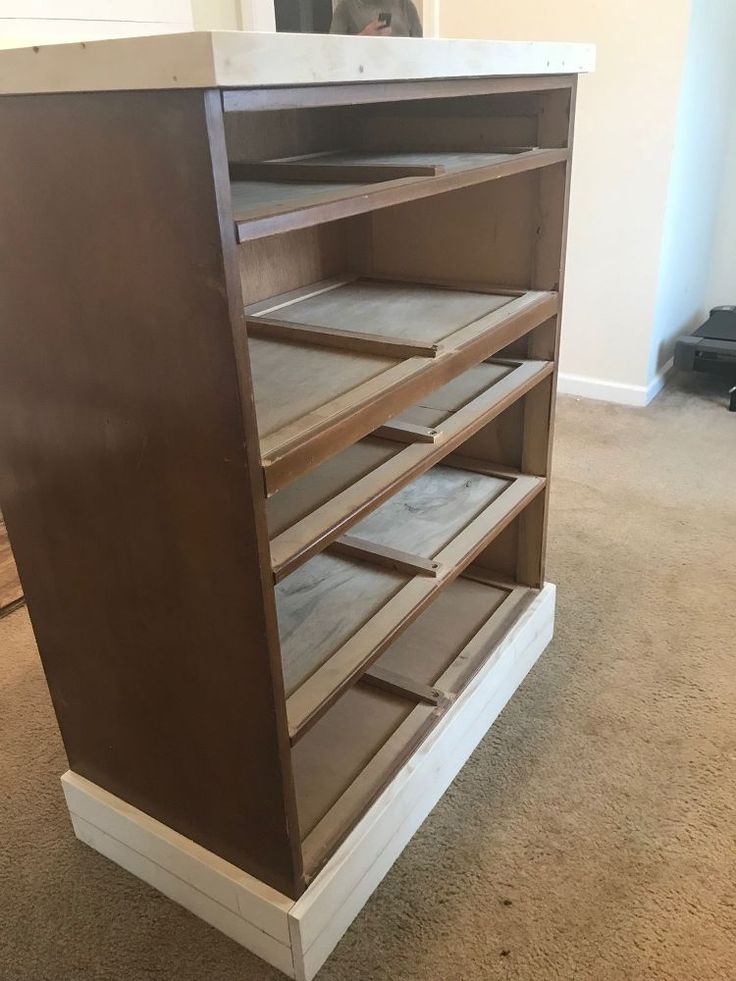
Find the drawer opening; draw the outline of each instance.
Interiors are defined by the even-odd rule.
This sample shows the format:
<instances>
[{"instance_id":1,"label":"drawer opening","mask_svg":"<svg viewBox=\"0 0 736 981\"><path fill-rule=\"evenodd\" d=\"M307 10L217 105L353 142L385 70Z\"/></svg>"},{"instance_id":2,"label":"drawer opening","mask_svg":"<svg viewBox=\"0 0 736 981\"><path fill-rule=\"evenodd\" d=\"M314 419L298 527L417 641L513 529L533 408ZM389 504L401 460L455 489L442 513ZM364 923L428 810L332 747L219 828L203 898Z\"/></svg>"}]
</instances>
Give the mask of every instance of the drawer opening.
<instances>
[{"instance_id":1,"label":"drawer opening","mask_svg":"<svg viewBox=\"0 0 736 981\"><path fill-rule=\"evenodd\" d=\"M279 581L325 547L408 482L460 447L462 443L510 408L551 374L553 365L547 361L512 359L493 359L473 367L444 386L428 395L367 437L352 445L270 497L266 503L274 579Z\"/></svg>"},{"instance_id":2,"label":"drawer opening","mask_svg":"<svg viewBox=\"0 0 736 981\"><path fill-rule=\"evenodd\" d=\"M521 93L514 92L454 98L408 100L402 103L325 106L255 111L235 108L249 104L244 94L226 97L226 130L234 218L240 242L365 212L529 170L542 168L567 159L567 117L570 101L570 88Z\"/></svg>"},{"instance_id":3,"label":"drawer opening","mask_svg":"<svg viewBox=\"0 0 736 981\"><path fill-rule=\"evenodd\" d=\"M528 291L498 287L458 287L354 275L313 284L246 307L249 352L265 486L269 495L384 424L424 396L495 353L498 349L557 312L557 294L547 291Z\"/></svg>"},{"instance_id":4,"label":"drawer opening","mask_svg":"<svg viewBox=\"0 0 736 981\"><path fill-rule=\"evenodd\" d=\"M491 659L498 644L524 610L535 592L501 578L497 582L486 572L472 579L473 570L453 581L435 602L388 648L374 666L377 676L404 679L389 691L367 676L345 693L291 750L305 868L310 877L316 873L399 769L425 739L479 669ZM416 696L414 690L427 687L438 694L434 705Z\"/></svg>"},{"instance_id":5,"label":"drawer opening","mask_svg":"<svg viewBox=\"0 0 736 981\"><path fill-rule=\"evenodd\" d=\"M544 489L545 479L526 475L508 468L464 460L453 465L439 464L418 477L353 527L350 534L337 540L326 551L309 560L275 586L289 730L292 743L298 742L345 690L355 684L396 638L407 628Z\"/></svg>"}]
</instances>

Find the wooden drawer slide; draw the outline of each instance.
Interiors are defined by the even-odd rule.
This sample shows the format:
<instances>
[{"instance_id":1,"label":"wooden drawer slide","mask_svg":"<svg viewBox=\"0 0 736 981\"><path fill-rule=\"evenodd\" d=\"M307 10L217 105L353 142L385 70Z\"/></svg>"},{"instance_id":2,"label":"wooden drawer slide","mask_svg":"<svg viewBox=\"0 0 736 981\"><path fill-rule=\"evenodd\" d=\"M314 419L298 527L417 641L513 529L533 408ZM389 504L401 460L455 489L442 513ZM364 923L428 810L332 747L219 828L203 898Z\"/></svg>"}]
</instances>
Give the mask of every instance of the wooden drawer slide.
<instances>
[{"instance_id":1,"label":"wooden drawer slide","mask_svg":"<svg viewBox=\"0 0 736 981\"><path fill-rule=\"evenodd\" d=\"M558 296L553 292L449 287L353 277L317 284L247 307L250 356L262 463L267 494L272 494L331 456L370 433L426 395L492 355L556 313Z\"/></svg>"}]
</instances>

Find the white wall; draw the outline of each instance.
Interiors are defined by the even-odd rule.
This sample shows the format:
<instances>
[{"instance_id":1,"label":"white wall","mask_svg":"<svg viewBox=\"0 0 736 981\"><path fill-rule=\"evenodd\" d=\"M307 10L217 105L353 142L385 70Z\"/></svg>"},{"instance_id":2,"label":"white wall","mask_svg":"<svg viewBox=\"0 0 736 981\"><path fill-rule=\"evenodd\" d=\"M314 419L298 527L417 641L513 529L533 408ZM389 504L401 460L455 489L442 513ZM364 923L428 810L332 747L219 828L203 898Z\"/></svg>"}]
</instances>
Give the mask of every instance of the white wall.
<instances>
[{"instance_id":1,"label":"white wall","mask_svg":"<svg viewBox=\"0 0 736 981\"><path fill-rule=\"evenodd\" d=\"M273 0L0 0L0 48L59 43L115 37L210 29L275 31L275 18Z\"/></svg>"},{"instance_id":2,"label":"white wall","mask_svg":"<svg viewBox=\"0 0 736 981\"><path fill-rule=\"evenodd\" d=\"M275 32L275 10L273 0L191 0L195 30L211 29L264 31Z\"/></svg>"},{"instance_id":3,"label":"white wall","mask_svg":"<svg viewBox=\"0 0 736 981\"><path fill-rule=\"evenodd\" d=\"M596 72L580 81L570 220L563 343L561 355L561 387L572 392L643 404L648 395L650 341L654 317L663 227L677 119L677 109L689 19L690 0L586 0L558 0L553 4L534 0L449 0L441 2L440 29L441 36L593 41L598 49Z\"/></svg>"},{"instance_id":4,"label":"white wall","mask_svg":"<svg viewBox=\"0 0 736 981\"><path fill-rule=\"evenodd\" d=\"M195 29L221 29L225 30L238 29L243 29L241 18L240 0L191 0L191 4Z\"/></svg>"},{"instance_id":5,"label":"white wall","mask_svg":"<svg viewBox=\"0 0 736 981\"><path fill-rule=\"evenodd\" d=\"M730 93L727 98L730 111L727 142L724 154L723 176L718 210L712 262L707 292L706 310L713 306L727 304L736 305L736 54L734 54L732 66Z\"/></svg>"},{"instance_id":6,"label":"white wall","mask_svg":"<svg viewBox=\"0 0 736 981\"><path fill-rule=\"evenodd\" d=\"M676 138L668 197L658 289L649 364L649 379L654 378L671 357L676 337L698 326L714 303L736 303L736 276L733 258L736 245L736 146L733 136L736 123L736 3L732 0L693 0L688 45L683 77ZM731 166L726 163L731 137Z\"/></svg>"},{"instance_id":7,"label":"white wall","mask_svg":"<svg viewBox=\"0 0 736 981\"><path fill-rule=\"evenodd\" d=\"M48 43L60 43L101 38L177 32L192 29L192 15L191 0L0 0L0 48L14 47Z\"/></svg>"}]
</instances>

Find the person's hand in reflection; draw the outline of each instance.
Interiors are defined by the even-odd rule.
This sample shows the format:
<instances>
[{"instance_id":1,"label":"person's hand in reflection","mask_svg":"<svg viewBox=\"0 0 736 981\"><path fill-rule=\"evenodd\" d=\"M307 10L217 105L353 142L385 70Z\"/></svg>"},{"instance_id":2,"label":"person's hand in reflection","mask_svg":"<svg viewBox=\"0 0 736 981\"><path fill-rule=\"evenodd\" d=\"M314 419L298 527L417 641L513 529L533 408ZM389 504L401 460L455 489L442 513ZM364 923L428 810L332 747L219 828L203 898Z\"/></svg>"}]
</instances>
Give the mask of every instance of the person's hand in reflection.
<instances>
[{"instance_id":1,"label":"person's hand in reflection","mask_svg":"<svg viewBox=\"0 0 736 981\"><path fill-rule=\"evenodd\" d=\"M370 22L359 32L361 36L391 36L392 32L391 25L379 19L375 19Z\"/></svg>"}]
</instances>

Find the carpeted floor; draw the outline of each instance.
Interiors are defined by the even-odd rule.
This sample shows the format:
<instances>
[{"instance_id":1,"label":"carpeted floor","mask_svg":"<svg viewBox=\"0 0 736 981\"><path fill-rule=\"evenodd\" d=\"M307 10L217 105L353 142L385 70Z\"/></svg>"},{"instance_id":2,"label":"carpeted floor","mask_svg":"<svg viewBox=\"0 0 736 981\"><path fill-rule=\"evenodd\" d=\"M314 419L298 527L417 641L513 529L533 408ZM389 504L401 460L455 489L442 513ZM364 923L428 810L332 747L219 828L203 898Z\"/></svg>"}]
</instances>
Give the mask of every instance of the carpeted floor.
<instances>
[{"instance_id":1,"label":"carpeted floor","mask_svg":"<svg viewBox=\"0 0 736 981\"><path fill-rule=\"evenodd\" d=\"M736 417L724 410L724 386L696 378L669 389L645 411L563 398L559 414L549 576L559 587L558 629L555 641L366 907L323 971L323 981L548 981L675 981L730 981L736 974ZM280 976L233 943L73 839L57 778L66 766L25 609L0 620L0 980L5 981L276 981Z\"/></svg>"}]
</instances>

